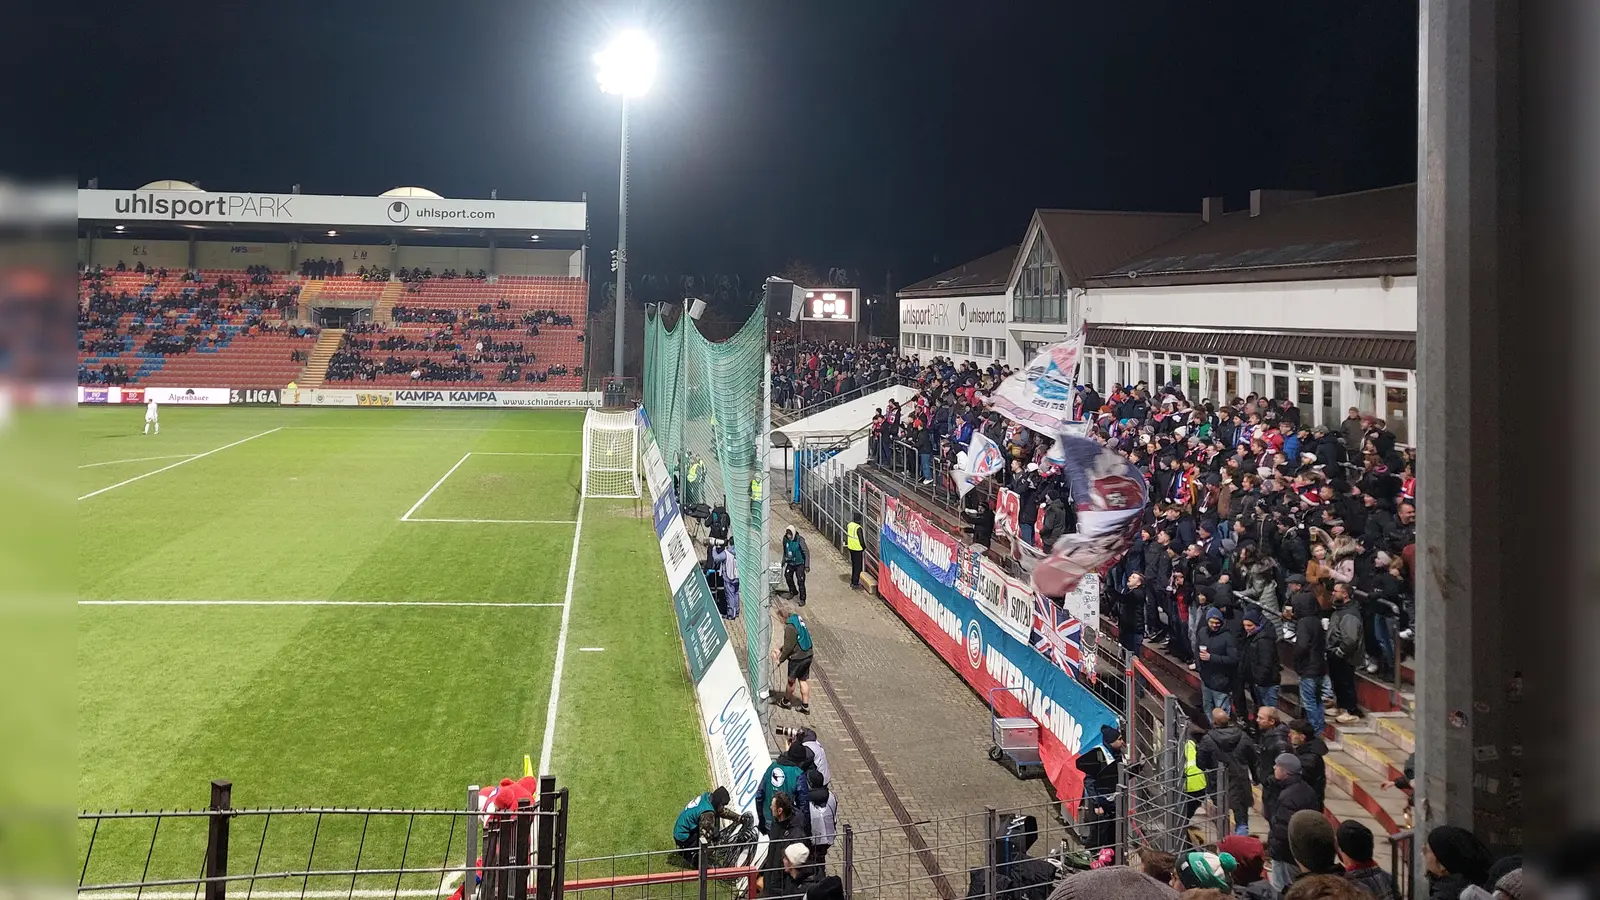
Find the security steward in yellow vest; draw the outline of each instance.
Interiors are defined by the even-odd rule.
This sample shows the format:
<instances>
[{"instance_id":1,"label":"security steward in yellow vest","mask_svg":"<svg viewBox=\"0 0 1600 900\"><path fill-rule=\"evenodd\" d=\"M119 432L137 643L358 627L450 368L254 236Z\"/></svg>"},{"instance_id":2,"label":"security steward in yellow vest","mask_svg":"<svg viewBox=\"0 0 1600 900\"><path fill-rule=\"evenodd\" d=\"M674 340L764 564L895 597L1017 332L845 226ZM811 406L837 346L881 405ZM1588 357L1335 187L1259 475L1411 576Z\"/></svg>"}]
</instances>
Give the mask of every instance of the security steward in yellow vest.
<instances>
[{"instance_id":1,"label":"security steward in yellow vest","mask_svg":"<svg viewBox=\"0 0 1600 900\"><path fill-rule=\"evenodd\" d=\"M851 562L851 588L861 588L860 578L863 571L864 551L862 517L860 513L854 513L846 528L846 548L849 554Z\"/></svg>"},{"instance_id":2,"label":"security steward in yellow vest","mask_svg":"<svg viewBox=\"0 0 1600 900\"><path fill-rule=\"evenodd\" d=\"M1186 824L1204 801L1208 784L1208 780L1204 770L1197 764L1198 739L1203 736L1204 731L1195 725L1191 725L1189 735L1182 745L1184 760L1184 788L1187 798L1185 802L1183 819Z\"/></svg>"}]
</instances>

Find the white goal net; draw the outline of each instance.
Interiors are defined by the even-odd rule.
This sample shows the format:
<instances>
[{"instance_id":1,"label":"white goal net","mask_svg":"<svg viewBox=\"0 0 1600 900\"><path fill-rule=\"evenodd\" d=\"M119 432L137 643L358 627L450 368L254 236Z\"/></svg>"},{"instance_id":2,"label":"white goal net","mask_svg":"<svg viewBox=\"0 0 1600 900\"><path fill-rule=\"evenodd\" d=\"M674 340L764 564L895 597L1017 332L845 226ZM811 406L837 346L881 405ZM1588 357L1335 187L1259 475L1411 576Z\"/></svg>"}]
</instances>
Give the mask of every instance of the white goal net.
<instances>
[{"instance_id":1,"label":"white goal net","mask_svg":"<svg viewBox=\"0 0 1600 900\"><path fill-rule=\"evenodd\" d=\"M591 409L586 414L583 430L582 494L590 498L637 498L641 496L641 480L639 466L639 427L635 411L607 412Z\"/></svg>"}]
</instances>

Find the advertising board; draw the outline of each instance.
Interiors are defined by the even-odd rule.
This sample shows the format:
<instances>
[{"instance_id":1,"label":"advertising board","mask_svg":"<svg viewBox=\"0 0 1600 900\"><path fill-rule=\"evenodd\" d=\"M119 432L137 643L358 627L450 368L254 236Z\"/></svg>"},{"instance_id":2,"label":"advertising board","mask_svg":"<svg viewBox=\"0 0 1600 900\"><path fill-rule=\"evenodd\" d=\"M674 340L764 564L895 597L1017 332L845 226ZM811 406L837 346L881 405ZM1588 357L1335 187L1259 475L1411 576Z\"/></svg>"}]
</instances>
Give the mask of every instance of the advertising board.
<instances>
[{"instance_id":1,"label":"advertising board","mask_svg":"<svg viewBox=\"0 0 1600 900\"><path fill-rule=\"evenodd\" d=\"M146 400L153 399L160 405L225 405L229 403L230 392L229 388L195 387L147 387L145 389Z\"/></svg>"},{"instance_id":2,"label":"advertising board","mask_svg":"<svg viewBox=\"0 0 1600 900\"><path fill-rule=\"evenodd\" d=\"M599 392L583 392L405 389L352 389L297 388L280 392L282 405L465 408L581 409L602 407L603 399Z\"/></svg>"}]
</instances>

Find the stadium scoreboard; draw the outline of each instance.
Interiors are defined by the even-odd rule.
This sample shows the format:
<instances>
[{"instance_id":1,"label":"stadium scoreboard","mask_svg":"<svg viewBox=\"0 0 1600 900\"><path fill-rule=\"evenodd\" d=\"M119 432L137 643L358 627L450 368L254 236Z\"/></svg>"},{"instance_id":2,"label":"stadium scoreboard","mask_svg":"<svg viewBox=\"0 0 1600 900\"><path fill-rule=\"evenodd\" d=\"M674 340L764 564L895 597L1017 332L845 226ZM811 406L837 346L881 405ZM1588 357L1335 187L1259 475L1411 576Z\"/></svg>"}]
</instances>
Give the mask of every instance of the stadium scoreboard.
<instances>
[{"instance_id":1,"label":"stadium scoreboard","mask_svg":"<svg viewBox=\"0 0 1600 900\"><path fill-rule=\"evenodd\" d=\"M817 322L846 322L853 323L858 320L859 288L805 288L801 311L802 320Z\"/></svg>"}]
</instances>

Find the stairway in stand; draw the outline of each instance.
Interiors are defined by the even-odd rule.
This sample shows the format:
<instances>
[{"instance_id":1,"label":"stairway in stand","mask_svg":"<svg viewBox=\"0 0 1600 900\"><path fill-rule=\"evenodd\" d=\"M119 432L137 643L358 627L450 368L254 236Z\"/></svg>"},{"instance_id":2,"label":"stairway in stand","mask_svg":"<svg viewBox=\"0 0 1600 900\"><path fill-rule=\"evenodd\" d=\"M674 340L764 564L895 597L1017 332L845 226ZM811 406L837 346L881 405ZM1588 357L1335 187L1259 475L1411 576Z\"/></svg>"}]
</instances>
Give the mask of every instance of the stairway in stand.
<instances>
[{"instance_id":1,"label":"stairway in stand","mask_svg":"<svg viewBox=\"0 0 1600 900\"><path fill-rule=\"evenodd\" d=\"M308 316L311 308L315 305L322 291L323 281L311 279L301 279L301 288L298 298L298 302L303 316Z\"/></svg>"},{"instance_id":2,"label":"stairway in stand","mask_svg":"<svg viewBox=\"0 0 1600 900\"><path fill-rule=\"evenodd\" d=\"M403 283L396 280L390 280L384 287L373 309L373 321L380 324L389 324L392 316L392 310L403 291Z\"/></svg>"},{"instance_id":3,"label":"stairway in stand","mask_svg":"<svg viewBox=\"0 0 1600 900\"><path fill-rule=\"evenodd\" d=\"M320 387L324 382L331 358L341 345L345 333L345 329L329 328L320 333L316 344L310 352L308 362L297 381L300 386L306 388Z\"/></svg>"}]
</instances>

